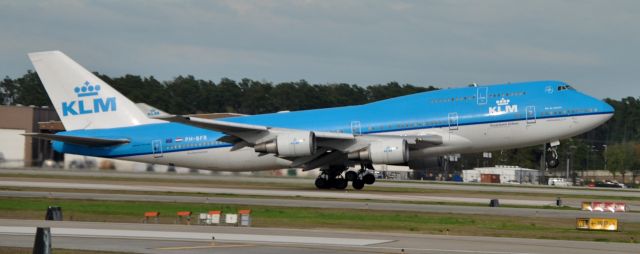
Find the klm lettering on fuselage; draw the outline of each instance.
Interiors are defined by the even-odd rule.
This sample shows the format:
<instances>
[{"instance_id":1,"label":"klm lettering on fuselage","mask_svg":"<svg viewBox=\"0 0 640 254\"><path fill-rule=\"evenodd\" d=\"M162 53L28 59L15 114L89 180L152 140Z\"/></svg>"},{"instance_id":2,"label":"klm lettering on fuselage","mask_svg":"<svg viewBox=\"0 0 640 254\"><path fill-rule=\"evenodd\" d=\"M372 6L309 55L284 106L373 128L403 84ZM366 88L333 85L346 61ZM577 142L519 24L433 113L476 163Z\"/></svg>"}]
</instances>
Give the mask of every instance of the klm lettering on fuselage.
<instances>
[{"instance_id":1,"label":"klm lettering on fuselage","mask_svg":"<svg viewBox=\"0 0 640 254\"><path fill-rule=\"evenodd\" d=\"M117 107L115 97L102 98L98 96L100 91L100 84L93 85L88 82L86 82L79 86L74 88L74 91L79 99L62 103L62 108L63 116L74 115L80 115L104 112L116 111Z\"/></svg>"},{"instance_id":2,"label":"klm lettering on fuselage","mask_svg":"<svg viewBox=\"0 0 640 254\"><path fill-rule=\"evenodd\" d=\"M509 99L502 98L501 100L497 100L496 102L497 106L489 107L489 114L492 115L496 115L508 113L513 113L518 112L518 105L509 105L510 101Z\"/></svg>"}]
</instances>

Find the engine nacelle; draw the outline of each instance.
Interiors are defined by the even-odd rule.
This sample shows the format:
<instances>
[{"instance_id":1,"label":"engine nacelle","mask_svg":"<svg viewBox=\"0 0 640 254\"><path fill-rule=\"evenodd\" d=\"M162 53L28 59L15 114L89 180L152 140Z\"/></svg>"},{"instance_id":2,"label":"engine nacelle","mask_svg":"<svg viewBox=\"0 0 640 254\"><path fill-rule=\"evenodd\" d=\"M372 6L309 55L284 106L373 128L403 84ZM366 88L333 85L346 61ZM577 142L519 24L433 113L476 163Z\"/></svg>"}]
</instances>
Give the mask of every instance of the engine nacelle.
<instances>
[{"instance_id":1,"label":"engine nacelle","mask_svg":"<svg viewBox=\"0 0 640 254\"><path fill-rule=\"evenodd\" d=\"M294 133L279 134L274 140L258 144L254 146L255 151L261 153L272 153L284 157L296 157L307 156L316 152L315 134L312 132L296 132Z\"/></svg>"},{"instance_id":2,"label":"engine nacelle","mask_svg":"<svg viewBox=\"0 0 640 254\"><path fill-rule=\"evenodd\" d=\"M355 159L359 160L370 161L375 164L403 164L409 161L409 151L408 146L406 140L399 139L397 140L391 140L375 142L372 142L368 148L357 152L349 153L349 159Z\"/></svg>"}]
</instances>

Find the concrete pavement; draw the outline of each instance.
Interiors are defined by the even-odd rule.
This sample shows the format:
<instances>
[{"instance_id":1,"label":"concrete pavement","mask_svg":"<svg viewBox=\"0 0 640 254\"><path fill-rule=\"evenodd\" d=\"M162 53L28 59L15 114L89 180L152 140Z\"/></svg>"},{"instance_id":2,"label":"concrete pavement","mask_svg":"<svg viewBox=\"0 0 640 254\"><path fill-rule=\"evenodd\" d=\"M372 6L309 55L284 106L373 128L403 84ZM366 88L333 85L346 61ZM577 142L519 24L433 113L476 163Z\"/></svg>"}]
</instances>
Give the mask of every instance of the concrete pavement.
<instances>
[{"instance_id":1,"label":"concrete pavement","mask_svg":"<svg viewBox=\"0 0 640 254\"><path fill-rule=\"evenodd\" d=\"M141 253L278 253L286 254L295 253L456 253L517 254L532 253L552 253L575 254L604 253L636 253L640 247L636 244L569 241L509 238L412 234L378 233L320 230L219 227L149 224L105 223L21 220L0 220L0 246L31 247L34 235L29 232L37 226L51 227L53 235L53 247L63 248ZM173 236L186 236L235 236L235 238L218 237L214 240ZM139 235L115 236L108 234L100 234L94 232L115 232L118 231ZM145 237L141 232L161 237ZM293 241L296 239L307 239L302 241Z\"/></svg>"}]
</instances>

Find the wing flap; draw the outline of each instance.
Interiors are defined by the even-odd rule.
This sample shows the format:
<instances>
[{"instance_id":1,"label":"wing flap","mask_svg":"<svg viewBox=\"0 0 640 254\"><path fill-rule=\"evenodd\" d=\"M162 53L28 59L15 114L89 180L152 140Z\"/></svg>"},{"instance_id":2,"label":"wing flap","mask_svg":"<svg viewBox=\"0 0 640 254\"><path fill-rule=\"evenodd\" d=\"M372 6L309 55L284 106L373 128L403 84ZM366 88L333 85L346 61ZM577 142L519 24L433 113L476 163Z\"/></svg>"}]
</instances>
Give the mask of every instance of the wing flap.
<instances>
[{"instance_id":1,"label":"wing flap","mask_svg":"<svg viewBox=\"0 0 640 254\"><path fill-rule=\"evenodd\" d=\"M67 143L86 146L99 147L111 146L125 144L131 142L127 139L115 139L99 138L87 137L73 136L52 134L42 133L25 133L24 136L48 140L58 141Z\"/></svg>"},{"instance_id":2,"label":"wing flap","mask_svg":"<svg viewBox=\"0 0 640 254\"><path fill-rule=\"evenodd\" d=\"M351 134L340 133L328 132L322 132L314 131L316 138L325 139L334 139L347 140L351 140L355 139L355 136Z\"/></svg>"}]
</instances>

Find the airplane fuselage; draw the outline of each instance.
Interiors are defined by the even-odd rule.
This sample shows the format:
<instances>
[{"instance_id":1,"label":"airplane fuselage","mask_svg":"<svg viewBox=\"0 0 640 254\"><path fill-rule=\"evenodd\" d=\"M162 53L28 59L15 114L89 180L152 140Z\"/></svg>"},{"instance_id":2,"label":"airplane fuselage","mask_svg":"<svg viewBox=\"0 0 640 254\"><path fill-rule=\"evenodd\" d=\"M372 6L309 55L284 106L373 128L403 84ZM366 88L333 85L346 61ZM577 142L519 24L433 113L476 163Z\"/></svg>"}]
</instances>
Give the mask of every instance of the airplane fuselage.
<instances>
[{"instance_id":1,"label":"airplane fuselage","mask_svg":"<svg viewBox=\"0 0 640 254\"><path fill-rule=\"evenodd\" d=\"M442 137L442 144L411 151L410 160L455 153L468 153L522 147L546 143L578 135L592 129L608 120L613 113L613 109L606 103L576 91L564 83L555 81L542 81L522 83L448 89L426 92L355 106L267 114L226 118L221 121L307 130L355 134L427 136L434 135ZM54 141L54 147L58 152L122 159L143 162L214 170L237 171L250 171L286 168L291 166L292 161L269 154L257 154L251 146L232 151L231 144L218 141L224 134L177 123L167 122L108 129L77 130L59 133L63 135L130 139L130 143L118 146L95 148Z\"/></svg>"}]
</instances>

